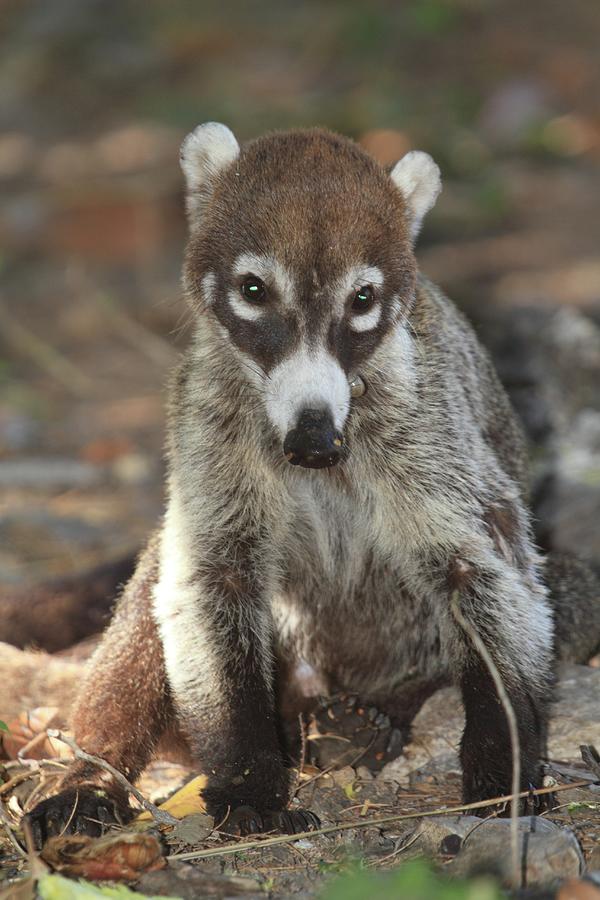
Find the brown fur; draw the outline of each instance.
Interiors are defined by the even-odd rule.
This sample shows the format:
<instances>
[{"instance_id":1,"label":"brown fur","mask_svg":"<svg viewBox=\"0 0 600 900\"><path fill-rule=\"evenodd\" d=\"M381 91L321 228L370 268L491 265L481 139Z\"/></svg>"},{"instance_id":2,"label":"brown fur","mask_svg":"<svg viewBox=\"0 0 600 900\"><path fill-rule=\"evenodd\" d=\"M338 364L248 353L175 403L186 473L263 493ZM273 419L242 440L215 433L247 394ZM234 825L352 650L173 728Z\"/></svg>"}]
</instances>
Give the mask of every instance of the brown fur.
<instances>
[{"instance_id":1,"label":"brown fur","mask_svg":"<svg viewBox=\"0 0 600 900\"><path fill-rule=\"evenodd\" d=\"M151 589L157 578L157 549L158 537L154 535L141 557L135 575L128 585L120 601L114 618L104 637L102 645L92 659L72 714L72 727L79 745L89 753L101 756L130 778L135 779L147 764L161 735L170 723L172 715L165 674L161 645L151 613ZM81 779L81 765L77 767L66 780L65 785ZM90 771L88 780L102 783L106 780L96 771Z\"/></svg>"},{"instance_id":2,"label":"brown fur","mask_svg":"<svg viewBox=\"0 0 600 900\"><path fill-rule=\"evenodd\" d=\"M135 554L127 554L121 558L98 566L87 572L79 573L34 586L4 588L0 594L0 641L19 647L35 646L50 652L55 652L71 646L91 635L100 632L107 623L117 587L127 581L133 572L135 564Z\"/></svg>"}]
</instances>

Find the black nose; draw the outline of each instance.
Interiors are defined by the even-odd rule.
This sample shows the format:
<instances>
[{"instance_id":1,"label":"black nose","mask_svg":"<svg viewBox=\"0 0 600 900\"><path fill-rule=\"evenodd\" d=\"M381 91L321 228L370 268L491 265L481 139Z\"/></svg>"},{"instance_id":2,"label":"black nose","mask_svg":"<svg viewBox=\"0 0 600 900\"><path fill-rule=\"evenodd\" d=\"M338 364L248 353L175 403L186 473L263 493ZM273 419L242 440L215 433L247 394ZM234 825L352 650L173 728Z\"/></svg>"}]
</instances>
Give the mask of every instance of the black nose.
<instances>
[{"instance_id":1,"label":"black nose","mask_svg":"<svg viewBox=\"0 0 600 900\"><path fill-rule=\"evenodd\" d=\"M336 431L331 416L327 411L311 409L306 409L301 413L296 427L287 433L284 443L284 453L290 464L313 468L322 468L334 466L341 458L343 445L342 436Z\"/></svg>"}]
</instances>

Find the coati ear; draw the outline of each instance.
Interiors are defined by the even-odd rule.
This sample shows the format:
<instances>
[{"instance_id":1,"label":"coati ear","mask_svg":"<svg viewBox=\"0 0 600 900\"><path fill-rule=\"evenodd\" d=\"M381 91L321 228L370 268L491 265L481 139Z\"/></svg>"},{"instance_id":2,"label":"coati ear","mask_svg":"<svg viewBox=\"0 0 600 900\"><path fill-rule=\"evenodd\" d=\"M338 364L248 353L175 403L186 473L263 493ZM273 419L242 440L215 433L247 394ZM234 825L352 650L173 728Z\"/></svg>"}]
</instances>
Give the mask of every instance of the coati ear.
<instances>
[{"instance_id":1,"label":"coati ear","mask_svg":"<svg viewBox=\"0 0 600 900\"><path fill-rule=\"evenodd\" d=\"M238 157L240 148L236 138L228 127L220 123L210 122L199 126L184 139L180 153L180 163L186 179L187 192L186 201L189 215L193 221L199 213L202 201L210 191L211 183L218 174Z\"/></svg>"},{"instance_id":2,"label":"coati ear","mask_svg":"<svg viewBox=\"0 0 600 900\"><path fill-rule=\"evenodd\" d=\"M421 151L410 151L394 165L390 174L392 179L402 194L407 206L411 236L414 241L419 233L424 216L433 206L441 190L441 176L439 168L429 154Z\"/></svg>"}]
</instances>

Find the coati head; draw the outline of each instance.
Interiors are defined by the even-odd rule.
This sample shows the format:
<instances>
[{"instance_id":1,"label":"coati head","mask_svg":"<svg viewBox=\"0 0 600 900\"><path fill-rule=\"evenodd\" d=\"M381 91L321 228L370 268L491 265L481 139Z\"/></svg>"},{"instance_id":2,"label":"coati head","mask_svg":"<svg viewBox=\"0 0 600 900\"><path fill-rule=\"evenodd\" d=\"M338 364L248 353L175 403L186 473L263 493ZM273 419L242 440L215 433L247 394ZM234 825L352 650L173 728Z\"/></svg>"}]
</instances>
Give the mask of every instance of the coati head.
<instances>
[{"instance_id":1,"label":"coati head","mask_svg":"<svg viewBox=\"0 0 600 900\"><path fill-rule=\"evenodd\" d=\"M184 270L184 285L194 308L214 318L228 339L249 364L243 368L259 385L268 418L279 435L285 455L291 464L317 468L332 466L344 456L344 427L351 400L350 382L389 332L400 326L414 300L416 271L412 246L426 212L432 207L441 187L438 167L426 153L410 151L388 173L351 140L320 129L271 134L241 147L225 125L210 123L198 127L182 143L181 162L187 183L187 203L191 232Z\"/></svg>"}]
</instances>

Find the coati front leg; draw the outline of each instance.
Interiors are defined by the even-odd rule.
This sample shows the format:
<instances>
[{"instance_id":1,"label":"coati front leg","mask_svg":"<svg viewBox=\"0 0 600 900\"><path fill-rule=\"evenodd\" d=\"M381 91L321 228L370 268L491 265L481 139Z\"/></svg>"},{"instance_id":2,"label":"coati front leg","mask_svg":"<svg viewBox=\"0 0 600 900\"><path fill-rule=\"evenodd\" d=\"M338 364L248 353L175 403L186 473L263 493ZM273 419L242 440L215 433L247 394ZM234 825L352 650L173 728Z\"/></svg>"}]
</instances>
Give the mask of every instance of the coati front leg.
<instances>
[{"instance_id":1,"label":"coati front leg","mask_svg":"<svg viewBox=\"0 0 600 900\"><path fill-rule=\"evenodd\" d=\"M273 541L260 489L250 484L237 496L220 496L219 490L229 491L229 482L204 487L203 504L198 503L198 490L190 492L174 478L171 482L171 498L163 530L160 579L155 592L155 611L162 637L167 675L179 725L202 772L209 778L203 793L208 812L223 823L222 830L246 833L276 828L292 833L318 826L317 818L305 810L286 810L290 792L290 771L284 764L276 718L273 681L274 673L270 595L274 578Z\"/></svg>"},{"instance_id":2,"label":"coati front leg","mask_svg":"<svg viewBox=\"0 0 600 900\"><path fill-rule=\"evenodd\" d=\"M85 751L107 761L130 780L134 781L147 764L161 735L172 722L172 707L168 691L161 643L152 610L152 592L158 576L158 538L156 534L140 558L136 571L120 599L113 619L91 661L71 715L70 725L76 742ZM98 835L110 821L126 821L134 813L129 806L127 793L105 770L91 764L75 760L69 767L59 786L59 792L36 806L28 816L35 842L39 847L48 837L65 832Z\"/></svg>"},{"instance_id":3,"label":"coati front leg","mask_svg":"<svg viewBox=\"0 0 600 900\"><path fill-rule=\"evenodd\" d=\"M473 641L472 630L481 638L501 679L516 718L520 750L520 791L540 786L542 757L545 751L546 730L552 678L552 615L545 592L535 573L535 565L520 565L486 546L476 536L470 545L440 554L423 568L430 573L436 572L437 594L441 601L443 625L441 631L448 636L447 651L455 679L461 688L466 719L460 750L463 775L463 799L467 804L510 794L512 790L512 747L507 716L488 667ZM466 631L461 619L471 626ZM458 615L452 611L454 603L458 608Z\"/></svg>"},{"instance_id":4,"label":"coati front leg","mask_svg":"<svg viewBox=\"0 0 600 900\"><path fill-rule=\"evenodd\" d=\"M545 752L548 711L552 680L552 615L542 587L532 575L526 576L496 557L490 561L472 564L467 558L454 559L454 578L450 579L450 603L457 602L462 616L475 630L483 642L500 677L516 719L520 754L520 792L541 786L541 758ZM507 714L499 696L490 669L474 644L471 635L463 633L460 678L466 721L461 747L464 802L474 802L512 793L513 751Z\"/></svg>"}]
</instances>

